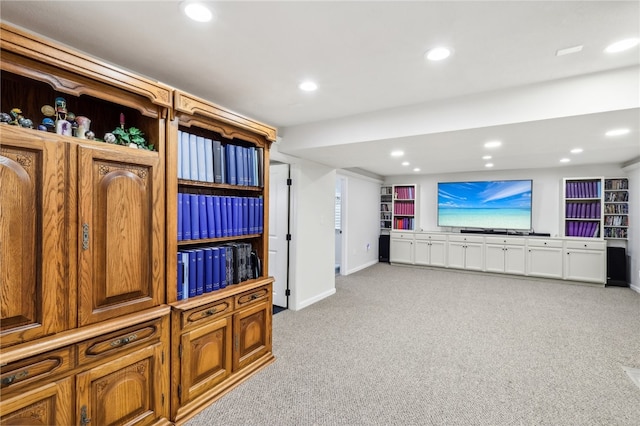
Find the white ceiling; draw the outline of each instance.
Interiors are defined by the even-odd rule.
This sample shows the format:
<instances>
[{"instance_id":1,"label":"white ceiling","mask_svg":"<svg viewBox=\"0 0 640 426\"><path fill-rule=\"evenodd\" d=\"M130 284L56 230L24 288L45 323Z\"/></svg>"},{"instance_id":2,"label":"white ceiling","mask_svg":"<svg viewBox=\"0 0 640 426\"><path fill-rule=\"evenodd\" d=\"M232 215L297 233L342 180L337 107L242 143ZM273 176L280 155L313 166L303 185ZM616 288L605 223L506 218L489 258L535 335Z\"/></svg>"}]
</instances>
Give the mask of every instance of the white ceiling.
<instances>
[{"instance_id":1,"label":"white ceiling","mask_svg":"<svg viewBox=\"0 0 640 426\"><path fill-rule=\"evenodd\" d=\"M640 47L615 55L602 53L607 44L623 38L640 37L640 1L468 1L349 1L337 2L315 1L209 1L216 19L206 24L192 22L182 15L178 1L1 1L0 18L110 62L212 101L237 112L279 128L279 152L317 161L338 168L358 168L383 176L414 173L389 156L391 149L404 149L406 158L424 174L485 170L482 144L490 138L503 140L503 147L492 153L495 170L560 166L559 158L571 156L571 165L606 163L624 164L640 156ZM438 111L438 105L455 102L461 112L470 98L481 108L483 97L564 82L567 87L576 80L630 69L634 77L625 96L589 100L589 90L580 85L586 103L605 107L552 110L567 99L544 98L551 111L545 115L538 111L526 117L519 107L504 106L505 117L517 109L520 117L438 128L423 128L421 111ZM454 53L446 62L426 63L423 58L424 51L441 43L454 48ZM355 125L368 119L385 131L363 136ZM630 128L632 133L609 141L602 134L613 126ZM297 85L307 78L317 81L320 90L311 94L299 91ZM557 58L556 50L583 44L582 52ZM583 147L583 154L570 156L570 148ZM318 128L328 136L317 144ZM447 120L455 119L455 109L451 109ZM470 113L459 119L468 122Z\"/></svg>"}]
</instances>

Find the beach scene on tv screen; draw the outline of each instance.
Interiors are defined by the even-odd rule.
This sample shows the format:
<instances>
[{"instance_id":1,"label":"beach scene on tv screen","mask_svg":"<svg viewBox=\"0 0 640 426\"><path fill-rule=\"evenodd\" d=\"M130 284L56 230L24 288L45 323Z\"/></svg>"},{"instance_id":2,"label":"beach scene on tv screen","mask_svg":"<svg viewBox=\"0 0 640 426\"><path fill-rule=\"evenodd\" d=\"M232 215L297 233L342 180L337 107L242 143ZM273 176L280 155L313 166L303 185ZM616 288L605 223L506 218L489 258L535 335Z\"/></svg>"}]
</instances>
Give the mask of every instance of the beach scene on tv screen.
<instances>
[{"instance_id":1,"label":"beach scene on tv screen","mask_svg":"<svg viewBox=\"0 0 640 426\"><path fill-rule=\"evenodd\" d=\"M493 181L471 182L450 182L438 184L438 226L445 227L475 228L488 229L515 229L522 230L531 228L531 207L532 183L529 179L520 181Z\"/></svg>"}]
</instances>

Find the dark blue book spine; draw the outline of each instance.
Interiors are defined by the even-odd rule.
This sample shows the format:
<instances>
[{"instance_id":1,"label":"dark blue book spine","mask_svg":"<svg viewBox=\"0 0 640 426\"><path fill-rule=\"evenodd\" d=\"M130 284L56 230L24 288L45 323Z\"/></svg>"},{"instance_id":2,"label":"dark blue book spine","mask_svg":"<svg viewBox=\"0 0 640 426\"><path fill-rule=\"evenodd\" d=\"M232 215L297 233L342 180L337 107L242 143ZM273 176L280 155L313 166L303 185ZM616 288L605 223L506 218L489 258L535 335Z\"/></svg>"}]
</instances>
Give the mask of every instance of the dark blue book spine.
<instances>
[{"instance_id":1,"label":"dark blue book spine","mask_svg":"<svg viewBox=\"0 0 640 426\"><path fill-rule=\"evenodd\" d=\"M199 220L200 238L204 239L207 238L211 238L214 236L209 235L208 228L207 220L206 199L205 195L198 195L199 213Z\"/></svg>"},{"instance_id":2,"label":"dark blue book spine","mask_svg":"<svg viewBox=\"0 0 640 426\"><path fill-rule=\"evenodd\" d=\"M220 196L221 206L221 227L222 237L227 237L229 236L229 232L227 220L227 203L228 197L224 196Z\"/></svg>"},{"instance_id":3,"label":"dark blue book spine","mask_svg":"<svg viewBox=\"0 0 640 426\"><path fill-rule=\"evenodd\" d=\"M195 250L190 250L189 253L189 297L196 297L197 269L197 260L196 255L197 255Z\"/></svg>"},{"instance_id":4,"label":"dark blue book spine","mask_svg":"<svg viewBox=\"0 0 640 426\"><path fill-rule=\"evenodd\" d=\"M182 258L182 253L178 251L177 256L177 300L184 300L183 286L184 266Z\"/></svg>"},{"instance_id":5,"label":"dark blue book spine","mask_svg":"<svg viewBox=\"0 0 640 426\"><path fill-rule=\"evenodd\" d=\"M220 255L219 257L220 248L215 246L212 250L212 256L213 278L213 290L218 290L222 287L220 285L221 279L221 273L219 261Z\"/></svg>"},{"instance_id":6,"label":"dark blue book spine","mask_svg":"<svg viewBox=\"0 0 640 426\"><path fill-rule=\"evenodd\" d=\"M183 212L182 216L183 228L183 240L192 240L191 229L191 215L190 198L189 194L183 194Z\"/></svg>"},{"instance_id":7,"label":"dark blue book spine","mask_svg":"<svg viewBox=\"0 0 640 426\"><path fill-rule=\"evenodd\" d=\"M214 196L206 196L207 210L207 221L209 237L210 238L218 237L215 234L215 219L214 200Z\"/></svg>"},{"instance_id":8,"label":"dark blue book spine","mask_svg":"<svg viewBox=\"0 0 640 426\"><path fill-rule=\"evenodd\" d=\"M250 185L249 170L249 150L247 147L243 147L243 151L244 171L243 169L244 177L244 182L245 186L246 186Z\"/></svg>"},{"instance_id":9,"label":"dark blue book spine","mask_svg":"<svg viewBox=\"0 0 640 426\"><path fill-rule=\"evenodd\" d=\"M227 231L228 235L226 236L233 236L233 214L232 197L225 197L227 198L226 203L227 201Z\"/></svg>"},{"instance_id":10,"label":"dark blue book spine","mask_svg":"<svg viewBox=\"0 0 640 426\"><path fill-rule=\"evenodd\" d=\"M183 239L183 225L182 221L183 221L182 217L183 213L183 195L182 193L178 193L177 208L177 240L180 241Z\"/></svg>"},{"instance_id":11,"label":"dark blue book spine","mask_svg":"<svg viewBox=\"0 0 640 426\"><path fill-rule=\"evenodd\" d=\"M248 197L241 197L242 201L242 235L246 235L250 232L248 231L249 225L249 210Z\"/></svg>"},{"instance_id":12,"label":"dark blue book spine","mask_svg":"<svg viewBox=\"0 0 640 426\"><path fill-rule=\"evenodd\" d=\"M183 299L187 299L189 296L189 253L181 250L183 268L182 283L182 287Z\"/></svg>"},{"instance_id":13,"label":"dark blue book spine","mask_svg":"<svg viewBox=\"0 0 640 426\"><path fill-rule=\"evenodd\" d=\"M219 250L219 258L220 280L220 288L224 288L227 286L226 257L226 247L220 247Z\"/></svg>"},{"instance_id":14,"label":"dark blue book spine","mask_svg":"<svg viewBox=\"0 0 640 426\"><path fill-rule=\"evenodd\" d=\"M264 231L264 206L263 204L264 200L263 198L259 198L259 225L259 233L263 233Z\"/></svg>"},{"instance_id":15,"label":"dark blue book spine","mask_svg":"<svg viewBox=\"0 0 640 426\"><path fill-rule=\"evenodd\" d=\"M220 141L214 140L213 143L214 165L214 179L215 183L223 183L222 172L222 159L221 150L222 146Z\"/></svg>"},{"instance_id":16,"label":"dark blue book spine","mask_svg":"<svg viewBox=\"0 0 640 426\"><path fill-rule=\"evenodd\" d=\"M242 153L242 148L243 147L235 145L236 164L236 168L237 184L240 185L244 185L243 174L243 165L244 165Z\"/></svg>"},{"instance_id":17,"label":"dark blue book spine","mask_svg":"<svg viewBox=\"0 0 640 426\"><path fill-rule=\"evenodd\" d=\"M191 217L191 238L195 240L200 239L199 218L199 210L198 195L194 194L189 194L190 201Z\"/></svg>"},{"instance_id":18,"label":"dark blue book spine","mask_svg":"<svg viewBox=\"0 0 640 426\"><path fill-rule=\"evenodd\" d=\"M200 249L195 250L196 254L196 295L202 295L204 291L204 276L205 272L204 267L205 267L204 256L204 250Z\"/></svg>"},{"instance_id":19,"label":"dark blue book spine","mask_svg":"<svg viewBox=\"0 0 640 426\"><path fill-rule=\"evenodd\" d=\"M205 274L204 289L204 293L210 292L214 290L214 274L213 251L214 249L209 247L204 249L205 261Z\"/></svg>"},{"instance_id":20,"label":"dark blue book spine","mask_svg":"<svg viewBox=\"0 0 640 426\"><path fill-rule=\"evenodd\" d=\"M253 234L257 233L257 228L255 225L255 202L256 198L250 197L248 199L248 230L249 234Z\"/></svg>"},{"instance_id":21,"label":"dark blue book spine","mask_svg":"<svg viewBox=\"0 0 640 426\"><path fill-rule=\"evenodd\" d=\"M240 224L239 201L239 197L232 197L232 204L233 208L232 213L232 236L236 236L240 235Z\"/></svg>"},{"instance_id":22,"label":"dark blue book spine","mask_svg":"<svg viewBox=\"0 0 640 426\"><path fill-rule=\"evenodd\" d=\"M222 209L221 202L221 196L214 196L214 213L215 227L214 225L215 233L215 237L218 238L222 237L222 214L221 207Z\"/></svg>"},{"instance_id":23,"label":"dark blue book spine","mask_svg":"<svg viewBox=\"0 0 640 426\"><path fill-rule=\"evenodd\" d=\"M228 177L227 182L232 185L237 185L236 162L237 162L236 157L236 153L235 146L227 143L226 148L227 169L227 173Z\"/></svg>"}]
</instances>

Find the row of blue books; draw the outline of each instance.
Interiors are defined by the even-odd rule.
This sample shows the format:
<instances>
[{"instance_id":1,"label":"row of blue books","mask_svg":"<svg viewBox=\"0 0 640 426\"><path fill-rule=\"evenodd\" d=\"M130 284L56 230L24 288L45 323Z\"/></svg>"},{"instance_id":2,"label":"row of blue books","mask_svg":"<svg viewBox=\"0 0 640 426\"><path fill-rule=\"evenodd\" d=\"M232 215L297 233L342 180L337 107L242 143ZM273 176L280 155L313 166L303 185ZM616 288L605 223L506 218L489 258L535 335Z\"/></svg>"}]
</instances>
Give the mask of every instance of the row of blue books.
<instances>
[{"instance_id":1,"label":"row of blue books","mask_svg":"<svg viewBox=\"0 0 640 426\"><path fill-rule=\"evenodd\" d=\"M566 198L599 198L601 193L601 180L597 180L593 181L566 181Z\"/></svg>"},{"instance_id":2,"label":"row of blue books","mask_svg":"<svg viewBox=\"0 0 640 426\"><path fill-rule=\"evenodd\" d=\"M229 285L237 284L250 279L257 278L261 275L261 264L256 252L249 243L230 243L222 245L197 248L199 249L179 250L177 256L177 300L183 300L225 288Z\"/></svg>"},{"instance_id":3,"label":"row of blue books","mask_svg":"<svg viewBox=\"0 0 640 426\"><path fill-rule=\"evenodd\" d=\"M566 236L589 237L599 237L600 227L600 222L576 221L567 221Z\"/></svg>"},{"instance_id":4,"label":"row of blue books","mask_svg":"<svg viewBox=\"0 0 640 426\"><path fill-rule=\"evenodd\" d=\"M178 130L177 169L177 178L212 183L223 183L244 186L263 186L263 148L253 146L247 147L228 143L224 144L220 141Z\"/></svg>"},{"instance_id":5,"label":"row of blue books","mask_svg":"<svg viewBox=\"0 0 640 426\"><path fill-rule=\"evenodd\" d=\"M263 233L264 227L264 203L262 197L219 196L183 193L178 193L177 224L177 240L181 241L246 235Z\"/></svg>"},{"instance_id":6,"label":"row of blue books","mask_svg":"<svg viewBox=\"0 0 640 426\"><path fill-rule=\"evenodd\" d=\"M566 205L566 218L592 218L597 219L601 217L601 205L599 201L597 202L568 202Z\"/></svg>"}]
</instances>

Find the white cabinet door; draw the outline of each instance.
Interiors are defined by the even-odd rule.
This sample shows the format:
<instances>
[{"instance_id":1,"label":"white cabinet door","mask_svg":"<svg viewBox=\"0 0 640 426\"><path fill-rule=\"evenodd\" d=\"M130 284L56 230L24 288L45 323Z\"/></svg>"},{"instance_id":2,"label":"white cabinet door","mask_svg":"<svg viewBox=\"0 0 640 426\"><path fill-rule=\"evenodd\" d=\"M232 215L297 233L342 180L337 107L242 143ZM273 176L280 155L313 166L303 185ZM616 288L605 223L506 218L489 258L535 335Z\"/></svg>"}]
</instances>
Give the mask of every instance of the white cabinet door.
<instances>
[{"instance_id":1,"label":"white cabinet door","mask_svg":"<svg viewBox=\"0 0 640 426\"><path fill-rule=\"evenodd\" d=\"M505 246L503 245L488 244L485 246L486 250L486 257L485 270L488 272L499 272L501 273L505 271Z\"/></svg>"},{"instance_id":2,"label":"white cabinet door","mask_svg":"<svg viewBox=\"0 0 640 426\"><path fill-rule=\"evenodd\" d=\"M565 262L565 279L570 280L601 283L605 283L605 252L602 250L588 250L568 249L566 253Z\"/></svg>"},{"instance_id":3,"label":"white cabinet door","mask_svg":"<svg viewBox=\"0 0 640 426\"><path fill-rule=\"evenodd\" d=\"M442 240L440 241L436 240L432 240L430 248L430 265L435 266L446 267L446 241Z\"/></svg>"},{"instance_id":4,"label":"white cabinet door","mask_svg":"<svg viewBox=\"0 0 640 426\"><path fill-rule=\"evenodd\" d=\"M525 275L525 261L526 257L525 252L525 246L520 246L509 245L505 246L504 271L505 273L521 275Z\"/></svg>"},{"instance_id":5,"label":"white cabinet door","mask_svg":"<svg viewBox=\"0 0 640 426\"><path fill-rule=\"evenodd\" d=\"M413 256L414 249L413 248L413 240L407 239L403 239L391 238L390 243L390 262L395 263L405 263L412 264L414 263Z\"/></svg>"},{"instance_id":6,"label":"white cabinet door","mask_svg":"<svg viewBox=\"0 0 640 426\"><path fill-rule=\"evenodd\" d=\"M415 256L414 260L416 265L430 265L430 240L416 239L415 242Z\"/></svg>"},{"instance_id":7,"label":"white cabinet door","mask_svg":"<svg viewBox=\"0 0 640 426\"><path fill-rule=\"evenodd\" d=\"M562 279L563 275L563 261L562 248L539 246L531 246L528 248L527 259L527 274L533 276Z\"/></svg>"},{"instance_id":8,"label":"white cabinet door","mask_svg":"<svg viewBox=\"0 0 640 426\"><path fill-rule=\"evenodd\" d=\"M461 268L461 269L465 267L465 251L466 243L462 242L449 242L448 246L447 255L448 263L447 261L447 266L451 268Z\"/></svg>"},{"instance_id":9,"label":"white cabinet door","mask_svg":"<svg viewBox=\"0 0 640 426\"><path fill-rule=\"evenodd\" d=\"M465 251L465 269L476 270L482 271L484 266L484 244L480 243L467 243Z\"/></svg>"}]
</instances>

